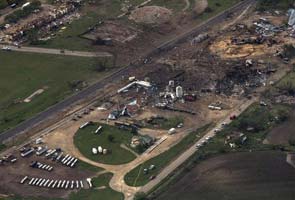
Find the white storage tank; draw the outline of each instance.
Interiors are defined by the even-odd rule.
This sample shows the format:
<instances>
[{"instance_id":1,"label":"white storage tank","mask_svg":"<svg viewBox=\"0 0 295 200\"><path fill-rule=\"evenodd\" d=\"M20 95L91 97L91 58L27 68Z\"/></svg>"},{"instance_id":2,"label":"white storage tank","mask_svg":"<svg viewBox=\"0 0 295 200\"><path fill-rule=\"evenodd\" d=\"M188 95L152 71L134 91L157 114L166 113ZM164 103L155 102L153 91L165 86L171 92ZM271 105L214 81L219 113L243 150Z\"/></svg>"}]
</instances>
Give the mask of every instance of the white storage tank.
<instances>
[{"instance_id":1,"label":"white storage tank","mask_svg":"<svg viewBox=\"0 0 295 200\"><path fill-rule=\"evenodd\" d=\"M181 86L177 86L176 89L176 97L178 98L182 98L183 96L183 88Z\"/></svg>"},{"instance_id":2,"label":"white storage tank","mask_svg":"<svg viewBox=\"0 0 295 200\"><path fill-rule=\"evenodd\" d=\"M106 155L108 151L106 150L108 149L103 149L103 154Z\"/></svg>"},{"instance_id":3,"label":"white storage tank","mask_svg":"<svg viewBox=\"0 0 295 200\"><path fill-rule=\"evenodd\" d=\"M92 152L95 156L98 152L96 148L92 148Z\"/></svg>"},{"instance_id":4,"label":"white storage tank","mask_svg":"<svg viewBox=\"0 0 295 200\"><path fill-rule=\"evenodd\" d=\"M98 152L101 153L103 153L103 149L100 145L98 148Z\"/></svg>"}]
</instances>

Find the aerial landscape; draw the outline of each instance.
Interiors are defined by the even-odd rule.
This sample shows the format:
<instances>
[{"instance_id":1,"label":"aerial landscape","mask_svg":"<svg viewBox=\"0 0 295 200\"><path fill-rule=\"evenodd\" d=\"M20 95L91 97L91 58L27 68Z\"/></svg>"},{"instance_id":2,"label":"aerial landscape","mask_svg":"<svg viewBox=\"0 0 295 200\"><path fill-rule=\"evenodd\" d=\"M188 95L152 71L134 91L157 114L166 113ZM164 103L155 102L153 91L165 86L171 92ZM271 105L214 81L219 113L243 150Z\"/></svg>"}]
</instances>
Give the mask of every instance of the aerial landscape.
<instances>
[{"instance_id":1,"label":"aerial landscape","mask_svg":"<svg viewBox=\"0 0 295 200\"><path fill-rule=\"evenodd\" d=\"M0 0L0 200L151 200L295 200L295 0Z\"/></svg>"}]
</instances>

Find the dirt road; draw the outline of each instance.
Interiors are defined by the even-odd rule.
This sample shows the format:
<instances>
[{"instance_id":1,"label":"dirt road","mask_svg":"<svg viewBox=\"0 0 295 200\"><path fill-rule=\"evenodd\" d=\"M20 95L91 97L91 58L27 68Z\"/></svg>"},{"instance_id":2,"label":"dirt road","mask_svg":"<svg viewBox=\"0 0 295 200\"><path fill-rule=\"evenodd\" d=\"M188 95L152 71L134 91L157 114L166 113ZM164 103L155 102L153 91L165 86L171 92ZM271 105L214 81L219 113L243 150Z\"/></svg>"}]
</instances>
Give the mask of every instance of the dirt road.
<instances>
[{"instance_id":1,"label":"dirt road","mask_svg":"<svg viewBox=\"0 0 295 200\"><path fill-rule=\"evenodd\" d=\"M49 54L60 55L69 56L88 57L112 57L113 55L107 52L92 52L78 51L74 51L58 49L43 48L31 47L27 47L21 46L23 47L19 48L15 46L4 45L0 45L0 48L6 47L10 48L10 51L27 52L34 53ZM7 49L6 51L8 51Z\"/></svg>"}]
</instances>

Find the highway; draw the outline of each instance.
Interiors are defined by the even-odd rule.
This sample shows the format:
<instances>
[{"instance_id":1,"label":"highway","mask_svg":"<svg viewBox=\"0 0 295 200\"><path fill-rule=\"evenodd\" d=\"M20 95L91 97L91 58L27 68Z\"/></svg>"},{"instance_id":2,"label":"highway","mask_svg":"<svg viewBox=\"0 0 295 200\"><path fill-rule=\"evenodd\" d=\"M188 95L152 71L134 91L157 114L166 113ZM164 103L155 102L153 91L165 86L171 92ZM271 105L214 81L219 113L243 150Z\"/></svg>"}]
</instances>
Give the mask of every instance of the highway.
<instances>
[{"instance_id":1,"label":"highway","mask_svg":"<svg viewBox=\"0 0 295 200\"><path fill-rule=\"evenodd\" d=\"M112 57L113 55L107 52L94 52L78 51L74 51L58 49L45 48L33 47L29 47L23 46L19 48L15 46L7 45L0 44L0 49L1 47L2 51L12 51L25 52L34 53L47 54L60 55L69 56L88 57ZM3 50L3 46L4 48L8 48L10 50Z\"/></svg>"},{"instance_id":2,"label":"highway","mask_svg":"<svg viewBox=\"0 0 295 200\"><path fill-rule=\"evenodd\" d=\"M96 83L78 93L73 95L58 103L50 107L46 110L27 120L23 122L17 126L0 134L0 143L1 143L8 139L12 138L29 130L48 119L53 118L59 114L59 113L67 108L76 104L80 101L94 94L100 89L101 89L109 83L111 82L113 83L118 80L123 76L129 75L127 73L135 67L142 65L142 60L158 54L164 51L166 51L172 48L177 44L187 40L191 37L198 34L202 33L207 30L211 27L220 23L227 19L229 12L241 12L245 9L250 5L256 2L256 0L244 0L244 1L214 17L171 40L164 43L148 53L146 56L135 61L134 63L120 69Z\"/></svg>"}]
</instances>

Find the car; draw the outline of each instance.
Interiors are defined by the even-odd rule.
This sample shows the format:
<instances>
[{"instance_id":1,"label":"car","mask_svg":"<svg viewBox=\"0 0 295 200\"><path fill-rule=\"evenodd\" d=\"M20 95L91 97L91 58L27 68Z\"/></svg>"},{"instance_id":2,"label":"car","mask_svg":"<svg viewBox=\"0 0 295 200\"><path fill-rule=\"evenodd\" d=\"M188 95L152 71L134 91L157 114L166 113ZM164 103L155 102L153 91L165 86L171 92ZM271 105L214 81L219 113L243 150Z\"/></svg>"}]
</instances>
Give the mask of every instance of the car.
<instances>
[{"instance_id":1,"label":"car","mask_svg":"<svg viewBox=\"0 0 295 200\"><path fill-rule=\"evenodd\" d=\"M197 144L196 147L196 148L200 148L202 145L201 144Z\"/></svg>"},{"instance_id":2,"label":"car","mask_svg":"<svg viewBox=\"0 0 295 200\"><path fill-rule=\"evenodd\" d=\"M214 129L214 133L218 133L220 130L221 129Z\"/></svg>"},{"instance_id":3,"label":"car","mask_svg":"<svg viewBox=\"0 0 295 200\"><path fill-rule=\"evenodd\" d=\"M225 122L221 123L221 126L226 126L227 124L228 123Z\"/></svg>"},{"instance_id":4,"label":"car","mask_svg":"<svg viewBox=\"0 0 295 200\"><path fill-rule=\"evenodd\" d=\"M230 118L230 120L234 120L238 117L235 115L231 115Z\"/></svg>"},{"instance_id":5,"label":"car","mask_svg":"<svg viewBox=\"0 0 295 200\"><path fill-rule=\"evenodd\" d=\"M149 180L152 180L156 178L156 177L157 176L153 175L151 176L150 176Z\"/></svg>"}]
</instances>

